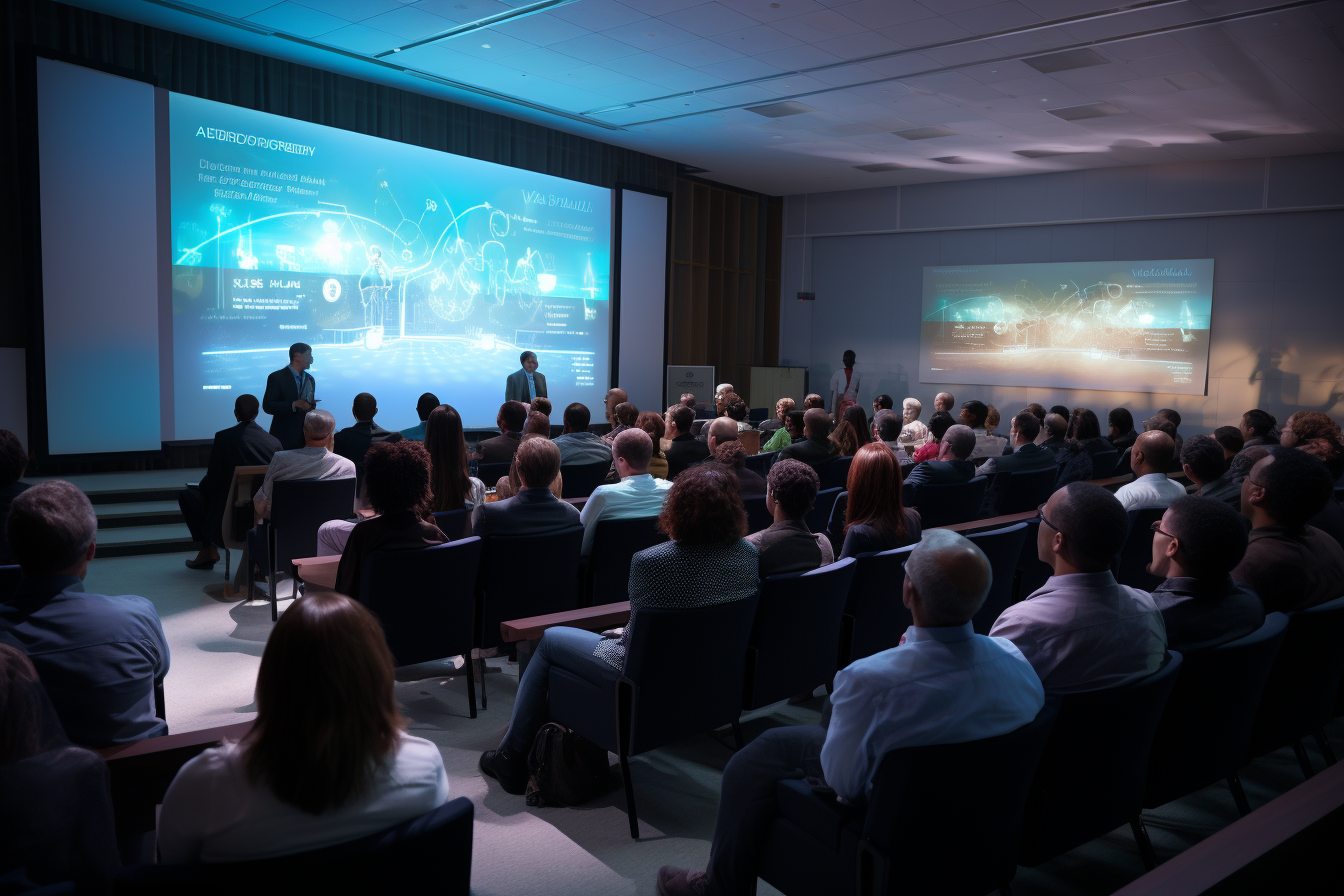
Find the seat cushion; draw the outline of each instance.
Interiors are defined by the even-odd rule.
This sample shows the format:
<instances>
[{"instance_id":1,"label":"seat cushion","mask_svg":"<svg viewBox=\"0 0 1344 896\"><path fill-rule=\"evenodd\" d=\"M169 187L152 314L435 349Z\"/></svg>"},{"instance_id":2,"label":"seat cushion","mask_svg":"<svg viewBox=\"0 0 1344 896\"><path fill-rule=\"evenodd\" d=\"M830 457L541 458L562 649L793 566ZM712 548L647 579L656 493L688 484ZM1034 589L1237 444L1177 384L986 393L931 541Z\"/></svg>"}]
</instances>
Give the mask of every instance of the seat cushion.
<instances>
[{"instance_id":1,"label":"seat cushion","mask_svg":"<svg viewBox=\"0 0 1344 896\"><path fill-rule=\"evenodd\" d=\"M549 716L554 721L578 732L584 737L610 752L618 752L615 711L617 682L613 679L607 686L600 687L558 666L551 666L548 699Z\"/></svg>"}]
</instances>

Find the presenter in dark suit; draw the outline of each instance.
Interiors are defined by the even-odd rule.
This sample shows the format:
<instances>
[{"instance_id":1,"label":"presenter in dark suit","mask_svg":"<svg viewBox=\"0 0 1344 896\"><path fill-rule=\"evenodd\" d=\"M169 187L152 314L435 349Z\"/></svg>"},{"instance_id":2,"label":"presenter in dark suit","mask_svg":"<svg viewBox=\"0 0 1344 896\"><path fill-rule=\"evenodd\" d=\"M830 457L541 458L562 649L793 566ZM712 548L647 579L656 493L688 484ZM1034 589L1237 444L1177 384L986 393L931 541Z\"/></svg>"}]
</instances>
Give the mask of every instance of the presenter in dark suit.
<instances>
[{"instance_id":1,"label":"presenter in dark suit","mask_svg":"<svg viewBox=\"0 0 1344 896\"><path fill-rule=\"evenodd\" d=\"M178 498L184 519L194 539L202 545L195 559L186 561L186 566L193 569L210 570L219 559L215 544L222 540L220 528L234 470L237 466L268 465L275 453L281 449L281 443L255 423L259 408L258 400L252 394L243 394L236 398L234 411L238 424L215 433L206 474L196 488L190 487L180 492Z\"/></svg>"},{"instance_id":2,"label":"presenter in dark suit","mask_svg":"<svg viewBox=\"0 0 1344 896\"><path fill-rule=\"evenodd\" d=\"M505 401L518 401L528 406L533 398L548 397L545 376L537 371L538 361L536 354L530 351L525 351L520 356L521 369L507 377Z\"/></svg>"},{"instance_id":3,"label":"presenter in dark suit","mask_svg":"<svg viewBox=\"0 0 1344 896\"><path fill-rule=\"evenodd\" d=\"M296 343L289 348L290 364L269 375L262 403L263 410L272 417L269 433L279 439L284 450L291 450L304 447L303 424L306 413L315 407L315 379L305 371L312 365L312 348L304 343Z\"/></svg>"},{"instance_id":4,"label":"presenter in dark suit","mask_svg":"<svg viewBox=\"0 0 1344 896\"><path fill-rule=\"evenodd\" d=\"M519 445L516 455L516 467L521 487L516 495L505 500L481 505L477 511L473 534L486 538L495 535L540 535L580 526L580 512L571 504L556 498L548 486L559 472L561 460L559 448L549 439L533 438Z\"/></svg>"}]
</instances>

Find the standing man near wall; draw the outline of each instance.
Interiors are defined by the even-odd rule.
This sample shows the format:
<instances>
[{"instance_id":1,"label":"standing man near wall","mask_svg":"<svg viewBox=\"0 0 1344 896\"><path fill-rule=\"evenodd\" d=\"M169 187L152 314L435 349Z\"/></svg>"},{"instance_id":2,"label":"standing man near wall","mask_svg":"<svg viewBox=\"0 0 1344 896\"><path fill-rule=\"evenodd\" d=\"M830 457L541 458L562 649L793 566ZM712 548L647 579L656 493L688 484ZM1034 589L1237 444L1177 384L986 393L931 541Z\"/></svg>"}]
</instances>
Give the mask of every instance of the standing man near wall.
<instances>
[{"instance_id":1,"label":"standing man near wall","mask_svg":"<svg viewBox=\"0 0 1344 896\"><path fill-rule=\"evenodd\" d=\"M314 378L306 372L313 362L311 345L296 342L289 349L290 364L268 375L263 401L263 410L272 416L269 432L279 440L284 450L293 450L304 446L303 426L305 415L316 407Z\"/></svg>"},{"instance_id":2,"label":"standing man near wall","mask_svg":"<svg viewBox=\"0 0 1344 896\"><path fill-rule=\"evenodd\" d=\"M530 351L524 351L520 356L521 369L507 377L505 401L518 401L526 405L538 397L548 397L545 376L537 371L538 365L537 355Z\"/></svg>"},{"instance_id":3,"label":"standing man near wall","mask_svg":"<svg viewBox=\"0 0 1344 896\"><path fill-rule=\"evenodd\" d=\"M854 350L846 350L843 355L843 369L833 374L830 384L831 411L834 420L837 424L846 407L857 402L860 388L861 375L853 369L856 358Z\"/></svg>"}]
</instances>

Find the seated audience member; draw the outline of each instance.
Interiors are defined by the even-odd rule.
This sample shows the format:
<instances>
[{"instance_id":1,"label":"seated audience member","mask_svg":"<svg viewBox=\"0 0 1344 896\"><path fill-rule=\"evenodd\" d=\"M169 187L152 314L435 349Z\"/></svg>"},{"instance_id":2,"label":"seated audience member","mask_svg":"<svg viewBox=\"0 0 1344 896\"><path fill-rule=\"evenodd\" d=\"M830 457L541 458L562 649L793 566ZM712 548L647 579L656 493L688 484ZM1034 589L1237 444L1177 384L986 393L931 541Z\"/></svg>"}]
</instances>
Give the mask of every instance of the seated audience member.
<instances>
[{"instance_id":1,"label":"seated audience member","mask_svg":"<svg viewBox=\"0 0 1344 896\"><path fill-rule=\"evenodd\" d=\"M352 413L356 421L354 425L336 432L332 449L334 453L350 460L355 464L358 478L362 478L363 460L371 444L383 441L393 437L400 438L400 434L390 432L373 422L378 409L375 397L368 393L360 393L353 398Z\"/></svg>"},{"instance_id":2,"label":"seated audience member","mask_svg":"<svg viewBox=\"0 0 1344 896\"><path fill-rule=\"evenodd\" d=\"M956 423L949 412L937 411L932 416L929 423L929 438L922 446L917 449L911 457L911 461L916 464L929 460L936 459L941 449L941 441L947 430Z\"/></svg>"},{"instance_id":3,"label":"seated audience member","mask_svg":"<svg viewBox=\"0 0 1344 896\"><path fill-rule=\"evenodd\" d=\"M919 420L923 404L913 397L906 397L902 403L902 427L899 440L902 444L916 448L920 447L930 438L929 427Z\"/></svg>"},{"instance_id":4,"label":"seated audience member","mask_svg":"<svg viewBox=\"0 0 1344 896\"><path fill-rule=\"evenodd\" d=\"M976 440L974 448L970 456L974 458L983 457L996 457L1002 454L1007 441L1002 437L991 435L986 426L988 406L978 400L972 400L962 404L959 423L972 429Z\"/></svg>"},{"instance_id":5,"label":"seated audience member","mask_svg":"<svg viewBox=\"0 0 1344 896\"><path fill-rule=\"evenodd\" d=\"M716 416L723 416L726 406L726 396L735 391L733 385L729 383L723 383L716 386L715 397L715 408Z\"/></svg>"},{"instance_id":6,"label":"seated audience member","mask_svg":"<svg viewBox=\"0 0 1344 896\"><path fill-rule=\"evenodd\" d=\"M815 408L824 409L824 400L818 393L809 393L804 400L804 411Z\"/></svg>"},{"instance_id":7,"label":"seated audience member","mask_svg":"<svg viewBox=\"0 0 1344 896\"><path fill-rule=\"evenodd\" d=\"M1258 461L1269 455L1269 448L1264 446L1254 446L1238 452L1228 463L1228 470L1227 474L1237 484L1240 489L1251 469Z\"/></svg>"},{"instance_id":8,"label":"seated audience member","mask_svg":"<svg viewBox=\"0 0 1344 896\"><path fill-rule=\"evenodd\" d=\"M427 428L428 417L433 410L441 405L439 399L432 393L425 392L419 397L416 407L416 412L420 422L416 425L401 431L402 438L417 441L424 441Z\"/></svg>"},{"instance_id":9,"label":"seated audience member","mask_svg":"<svg viewBox=\"0 0 1344 896\"><path fill-rule=\"evenodd\" d=\"M1004 609L989 634L1012 641L1036 670L1047 691L1065 693L1103 689L1135 681L1160 669L1166 657L1166 635L1162 616L1150 594L1115 582L1110 565L1128 537L1128 515L1114 495L1093 483L1074 482L1056 491L1041 510L1037 536L1037 557L1052 567L1053 574L1044 585L1025 599Z\"/></svg>"},{"instance_id":10,"label":"seated audience member","mask_svg":"<svg viewBox=\"0 0 1344 896\"><path fill-rule=\"evenodd\" d=\"M1043 405L1034 402L1027 405L1022 411L1034 415L1043 428L1045 419L1047 412Z\"/></svg>"},{"instance_id":11,"label":"seated audience member","mask_svg":"<svg viewBox=\"0 0 1344 896\"><path fill-rule=\"evenodd\" d=\"M549 440L535 437L519 444L517 466L521 489L513 497L481 506L475 515L473 534L484 537L495 535L542 535L580 525L579 510L571 504L556 498L549 486L559 472L560 462L559 449Z\"/></svg>"},{"instance_id":12,"label":"seated audience member","mask_svg":"<svg viewBox=\"0 0 1344 896\"><path fill-rule=\"evenodd\" d=\"M614 484L598 486L585 503L580 514L580 521L585 528L581 554L590 555L597 524L604 520L655 517L660 514L672 484L670 480L652 477L648 468L653 449L653 440L643 429L633 428L618 435L611 448L613 462L620 479Z\"/></svg>"},{"instance_id":13,"label":"seated audience member","mask_svg":"<svg viewBox=\"0 0 1344 896\"><path fill-rule=\"evenodd\" d=\"M1066 436L1068 425L1068 419L1062 415L1052 413L1045 416L1041 433L1045 436L1040 442L1040 447L1044 448L1053 454L1057 454L1066 441Z\"/></svg>"},{"instance_id":14,"label":"seated audience member","mask_svg":"<svg viewBox=\"0 0 1344 896\"><path fill-rule=\"evenodd\" d=\"M1164 433L1172 439L1173 445L1183 446L1175 425L1169 417L1159 413L1143 422L1144 432L1159 432ZM1117 465L1112 474L1117 476L1132 473L1133 451L1133 445L1121 454ZM1166 472L1179 472L1179 448L1173 448L1173 459L1170 467Z\"/></svg>"},{"instance_id":15,"label":"seated audience member","mask_svg":"<svg viewBox=\"0 0 1344 896\"><path fill-rule=\"evenodd\" d=\"M360 594L364 559L369 552L415 550L443 543L447 540L436 524L425 519L430 497L430 456L422 444L407 440L395 443L377 443L370 447L366 460L364 484L368 502L377 515L354 526L347 539L337 571L335 590L357 600Z\"/></svg>"},{"instance_id":16,"label":"seated audience member","mask_svg":"<svg viewBox=\"0 0 1344 896\"><path fill-rule=\"evenodd\" d=\"M668 477L673 479L684 470L704 460L710 453L706 442L698 441L690 431L695 418L690 409L682 407L669 412L665 418L666 434L669 444L665 451L668 467Z\"/></svg>"},{"instance_id":17,"label":"seated audience member","mask_svg":"<svg viewBox=\"0 0 1344 896\"><path fill-rule=\"evenodd\" d=\"M550 425L549 418L537 411L530 411L520 443L537 438L549 439ZM497 500L504 500L516 494L521 487L517 471L517 454L511 463L509 473L498 480L495 487ZM548 486L557 499L563 497L563 472L557 472L556 476Z\"/></svg>"},{"instance_id":18,"label":"seated audience member","mask_svg":"<svg viewBox=\"0 0 1344 896\"><path fill-rule=\"evenodd\" d=\"M730 393L725 396L724 407L724 415L735 422L739 432L754 429L751 423L747 420L748 412L746 401L735 393Z\"/></svg>"},{"instance_id":19,"label":"seated audience member","mask_svg":"<svg viewBox=\"0 0 1344 896\"><path fill-rule=\"evenodd\" d=\"M82 583L96 547L97 520L88 497L71 483L58 480L36 484L13 500L7 523L8 540L22 577L13 594L0 605L0 641L22 650L33 663L68 737L78 745L101 747L167 734L166 722L156 716L154 692L169 670L169 649L153 603L135 595L105 596L86 592Z\"/></svg>"},{"instance_id":20,"label":"seated audience member","mask_svg":"<svg viewBox=\"0 0 1344 896\"><path fill-rule=\"evenodd\" d=\"M804 411L790 410L784 420L784 424L781 428L776 430L770 438L761 448L762 453L779 450L804 438Z\"/></svg>"},{"instance_id":21,"label":"seated audience member","mask_svg":"<svg viewBox=\"0 0 1344 896\"><path fill-rule=\"evenodd\" d=\"M940 392L935 396L934 403L934 412L942 412L951 413L955 404L955 399L952 394L945 392Z\"/></svg>"},{"instance_id":22,"label":"seated audience member","mask_svg":"<svg viewBox=\"0 0 1344 896\"><path fill-rule=\"evenodd\" d=\"M544 396L540 396L532 399L529 405L530 411L541 413L549 419L552 413L553 407L550 399Z\"/></svg>"},{"instance_id":23,"label":"seated audience member","mask_svg":"<svg viewBox=\"0 0 1344 896\"><path fill-rule=\"evenodd\" d=\"M279 440L254 423L260 408L259 400L248 393L236 398L234 412L238 424L215 433L206 474L195 488L189 487L179 492L178 503L193 539L201 545L197 556L184 563L189 569L210 570L220 557L213 541L221 538L220 529L235 469L239 466L268 465L281 447ZM5 563L4 550L0 546L0 563ZM0 507L0 524L3 524L3 507Z\"/></svg>"},{"instance_id":24,"label":"seated audience member","mask_svg":"<svg viewBox=\"0 0 1344 896\"><path fill-rule=\"evenodd\" d=\"M110 879L119 864L107 766L97 753L70 744L31 662L20 650L0 642L0 813L5 837L0 838L0 877L9 883L4 892L23 892L29 888L22 882L42 887L74 881L78 892L108 892Z\"/></svg>"},{"instance_id":25,"label":"seated audience member","mask_svg":"<svg viewBox=\"0 0 1344 896\"><path fill-rule=\"evenodd\" d=\"M745 468L746 449L739 439L732 418L718 418L707 427L709 431L707 439L711 459L722 464L731 470L738 479L742 496L763 496L766 491L766 480L755 471Z\"/></svg>"},{"instance_id":26,"label":"seated audience member","mask_svg":"<svg viewBox=\"0 0 1344 896\"><path fill-rule=\"evenodd\" d=\"M636 426L650 436L652 447L652 454L649 464L648 471L655 479L668 480L668 465L666 457L661 445L666 429L664 417L656 412L652 411L643 411L638 416Z\"/></svg>"},{"instance_id":27,"label":"seated audience member","mask_svg":"<svg viewBox=\"0 0 1344 896\"><path fill-rule=\"evenodd\" d=\"M985 426L986 430L989 435L995 435L996 430L1001 421L1001 415L997 408L990 403L987 407L987 413Z\"/></svg>"},{"instance_id":28,"label":"seated audience member","mask_svg":"<svg viewBox=\"0 0 1344 896\"><path fill-rule=\"evenodd\" d=\"M481 772L499 781L506 793L523 794L529 777L527 757L539 728L547 721L547 694L550 668L554 665L602 687L623 671L626 653L643 608L693 608L750 598L758 588L758 552L744 537L748 527L735 476L717 464L703 464L684 471L672 484L659 517L659 526L671 540L633 555L629 583L631 616L619 639L606 637L566 626L547 629L520 681L509 728L497 749L483 753L480 762Z\"/></svg>"},{"instance_id":29,"label":"seated audience member","mask_svg":"<svg viewBox=\"0 0 1344 896\"><path fill-rule=\"evenodd\" d=\"M1239 430L1243 438L1243 448L1278 445L1277 429L1277 421L1275 417L1262 409L1252 409L1244 414L1240 423Z\"/></svg>"},{"instance_id":30,"label":"seated audience member","mask_svg":"<svg viewBox=\"0 0 1344 896\"><path fill-rule=\"evenodd\" d=\"M783 448L778 455L778 459L791 459L800 460L817 468L840 455L837 446L829 440L831 421L830 415L820 408L813 408L804 414L804 439Z\"/></svg>"},{"instance_id":31,"label":"seated audience member","mask_svg":"<svg viewBox=\"0 0 1344 896\"><path fill-rule=\"evenodd\" d=\"M1057 414L1063 417L1067 420L1071 417L1071 413L1070 409L1062 405L1056 405L1049 408L1049 413Z\"/></svg>"},{"instance_id":32,"label":"seated audience member","mask_svg":"<svg viewBox=\"0 0 1344 896\"><path fill-rule=\"evenodd\" d=\"M935 460L924 461L916 465L905 481L910 488L913 501L917 502L919 488L925 484L950 484L967 482L976 475L975 465L969 460L976 445L976 436L970 428L964 425L955 425L948 428L941 439L939 452Z\"/></svg>"},{"instance_id":33,"label":"seated audience member","mask_svg":"<svg viewBox=\"0 0 1344 896\"><path fill-rule=\"evenodd\" d=\"M1166 471L1171 466L1174 449L1174 442L1166 433L1159 431L1147 431L1139 436L1131 450L1131 467L1136 477L1134 481L1122 485L1115 493L1115 497L1119 500L1126 511L1169 506L1175 500L1186 495L1185 487L1168 477Z\"/></svg>"},{"instance_id":34,"label":"seated audience member","mask_svg":"<svg viewBox=\"0 0 1344 896\"><path fill-rule=\"evenodd\" d=\"M696 398L694 394L689 392L680 394L679 403L694 410L696 406Z\"/></svg>"},{"instance_id":35,"label":"seated audience member","mask_svg":"<svg viewBox=\"0 0 1344 896\"><path fill-rule=\"evenodd\" d=\"M878 412L884 410L892 410L894 407L894 401L891 396L884 394L880 394L874 398L872 405L874 418Z\"/></svg>"},{"instance_id":36,"label":"seated audience member","mask_svg":"<svg viewBox=\"0 0 1344 896\"><path fill-rule=\"evenodd\" d=\"M1280 444L1285 447L1296 448L1314 456L1323 462L1336 480L1344 475L1344 435L1339 424L1324 413L1312 411L1300 411L1290 415L1280 432Z\"/></svg>"},{"instance_id":37,"label":"seated audience member","mask_svg":"<svg viewBox=\"0 0 1344 896\"><path fill-rule=\"evenodd\" d=\"M616 404L612 411L613 428L602 437L609 445L613 442L616 436L623 432L636 426L639 412L635 405L627 401Z\"/></svg>"},{"instance_id":38,"label":"seated audience member","mask_svg":"<svg viewBox=\"0 0 1344 896\"><path fill-rule=\"evenodd\" d=\"M1223 426L1216 429L1213 434L1213 438L1222 446L1225 458L1229 460L1241 451L1244 446L1244 440L1238 427L1234 426Z\"/></svg>"},{"instance_id":39,"label":"seated audience member","mask_svg":"<svg viewBox=\"0 0 1344 896\"><path fill-rule=\"evenodd\" d=\"M553 442L561 452L562 464L588 464L611 458L610 445L599 436L589 431L590 413L587 407L580 403L576 402L569 405L564 412L562 432Z\"/></svg>"},{"instance_id":40,"label":"seated audience member","mask_svg":"<svg viewBox=\"0 0 1344 896\"><path fill-rule=\"evenodd\" d=\"M501 405L497 415L497 425L501 434L479 442L478 451L481 463L507 463L511 461L521 442L522 432L527 420L528 406L519 401L506 401Z\"/></svg>"},{"instance_id":41,"label":"seated audience member","mask_svg":"<svg viewBox=\"0 0 1344 896\"><path fill-rule=\"evenodd\" d=\"M244 739L207 750L181 767L164 797L157 830L160 860L172 864L248 861L301 853L361 838L427 813L447 801L450 787L437 745L409 734L394 697L394 662L377 619L356 601L336 593L314 592L293 603L276 624L266 644L256 682L257 721Z\"/></svg>"},{"instance_id":42,"label":"seated audience member","mask_svg":"<svg viewBox=\"0 0 1344 896\"><path fill-rule=\"evenodd\" d=\"M880 441L893 451L899 465L908 465L913 462L906 452L900 439L904 430L902 419L891 409L882 409L875 414L873 422L873 436L875 441Z\"/></svg>"},{"instance_id":43,"label":"seated audience member","mask_svg":"<svg viewBox=\"0 0 1344 896\"><path fill-rule=\"evenodd\" d=\"M834 430L828 437L835 447L837 455L853 457L861 447L870 441L867 421L860 406L851 404L847 406ZM854 407L855 411L851 413L850 409Z\"/></svg>"},{"instance_id":44,"label":"seated audience member","mask_svg":"<svg viewBox=\"0 0 1344 896\"><path fill-rule=\"evenodd\" d=\"M1060 487L1069 483L1092 479L1095 466L1091 456L1097 452L1112 450L1109 442L1100 436L1099 424L1093 411L1085 408L1075 408L1070 417L1066 440L1056 449L1057 480L1055 486Z\"/></svg>"},{"instance_id":45,"label":"seated audience member","mask_svg":"<svg viewBox=\"0 0 1344 896\"><path fill-rule=\"evenodd\" d=\"M847 481L848 494L840 558L902 547L920 540L921 520L917 510L903 507L901 469L894 454L881 443L864 446L855 457L849 469Z\"/></svg>"},{"instance_id":46,"label":"seated audience member","mask_svg":"<svg viewBox=\"0 0 1344 896\"><path fill-rule=\"evenodd\" d=\"M759 574L762 579L772 575L809 571L834 562L833 548L826 534L813 534L803 519L813 507L820 483L817 473L807 464L793 460L784 460L771 465L767 479L766 508L774 520L769 527L747 536L746 540L755 546L759 555Z\"/></svg>"},{"instance_id":47,"label":"seated audience member","mask_svg":"<svg viewBox=\"0 0 1344 896\"><path fill-rule=\"evenodd\" d=\"M28 456L18 438L8 430L0 429L0 566L13 564L7 540L4 533L5 524L11 501L32 485L21 480L27 466Z\"/></svg>"},{"instance_id":48,"label":"seated audience member","mask_svg":"<svg viewBox=\"0 0 1344 896\"><path fill-rule=\"evenodd\" d=\"M756 427L764 433L774 433L779 430L783 429L789 413L795 408L795 400L785 396L777 401L775 407L775 418L763 421Z\"/></svg>"},{"instance_id":49,"label":"seated audience member","mask_svg":"<svg viewBox=\"0 0 1344 896\"><path fill-rule=\"evenodd\" d=\"M427 422L425 446L430 458L431 474L431 497L429 507L430 513L468 509L472 511L473 518L485 501L485 487L483 481L468 475L468 455L462 422L459 413L450 405L442 405L432 411Z\"/></svg>"},{"instance_id":50,"label":"seated audience member","mask_svg":"<svg viewBox=\"0 0 1344 896\"><path fill-rule=\"evenodd\" d=\"M1095 413L1087 408L1078 407L1073 409L1070 415L1066 439L1080 443L1090 456L1099 452L1113 450L1111 443L1102 436L1098 419Z\"/></svg>"},{"instance_id":51,"label":"seated audience member","mask_svg":"<svg viewBox=\"0 0 1344 896\"><path fill-rule=\"evenodd\" d=\"M1227 463L1222 446L1212 436L1198 435L1186 440L1180 456L1182 470L1189 479L1198 486L1198 495L1228 504L1233 510L1240 510L1240 484L1234 481L1227 471Z\"/></svg>"},{"instance_id":52,"label":"seated audience member","mask_svg":"<svg viewBox=\"0 0 1344 896\"><path fill-rule=\"evenodd\" d=\"M1024 411L1013 418L1010 424L1010 440L1013 447L1012 453L988 460L977 469L977 475L991 475L997 473L1024 473L1056 468L1056 457L1049 450L1035 443L1040 423L1034 415ZM999 512L998 508L1011 477L996 477L990 484L983 507L985 516L992 516Z\"/></svg>"},{"instance_id":53,"label":"seated audience member","mask_svg":"<svg viewBox=\"0 0 1344 896\"><path fill-rule=\"evenodd\" d=\"M901 645L861 659L836 673L829 726L776 727L766 731L733 756L724 771L717 818L707 871L687 871L666 866L658 871L657 892L666 896L750 893L756 882L762 853L779 810L776 794L780 781L813 778L833 789L844 802L862 805L871 792L873 777L888 752L908 747L975 741L1005 734L1032 721L1045 703L1041 683L1020 652L1008 641L975 634L970 621L983 603L991 585L991 564L976 545L954 532L931 530L909 556L901 599L914 620Z\"/></svg>"},{"instance_id":54,"label":"seated audience member","mask_svg":"<svg viewBox=\"0 0 1344 896\"><path fill-rule=\"evenodd\" d=\"M1151 594L1163 617L1169 649L1182 652L1213 647L1239 639L1256 631L1264 621L1265 611L1260 598L1246 586L1235 582L1229 575L1244 556L1248 541L1240 515L1225 502L1189 495L1173 502L1154 526L1152 557L1147 572L1166 579Z\"/></svg>"},{"instance_id":55,"label":"seated audience member","mask_svg":"<svg viewBox=\"0 0 1344 896\"><path fill-rule=\"evenodd\" d=\"M1267 612L1300 610L1344 596L1344 549L1328 535L1308 523L1332 498L1333 480L1322 462L1302 452L1275 446L1253 466L1242 484L1241 513L1250 519L1252 527L1245 556L1232 573L1232 577L1258 593Z\"/></svg>"},{"instance_id":56,"label":"seated audience member","mask_svg":"<svg viewBox=\"0 0 1344 896\"><path fill-rule=\"evenodd\" d=\"M1108 432L1107 437L1113 447L1119 452L1123 452L1133 445L1138 435L1134 428L1133 416L1128 409L1122 407L1112 409L1108 415Z\"/></svg>"},{"instance_id":57,"label":"seated audience member","mask_svg":"<svg viewBox=\"0 0 1344 896\"><path fill-rule=\"evenodd\" d=\"M628 401L628 396L624 389L615 387L608 390L604 399L604 418L609 427L613 429L619 424L615 417L615 407L621 403Z\"/></svg>"},{"instance_id":58,"label":"seated audience member","mask_svg":"<svg viewBox=\"0 0 1344 896\"><path fill-rule=\"evenodd\" d=\"M1170 408L1164 408L1158 410L1154 416L1157 418L1162 418L1171 422L1172 428L1168 433L1173 439L1175 444L1174 457L1178 458L1185 442L1178 431L1182 421L1181 415L1175 410Z\"/></svg>"}]
</instances>

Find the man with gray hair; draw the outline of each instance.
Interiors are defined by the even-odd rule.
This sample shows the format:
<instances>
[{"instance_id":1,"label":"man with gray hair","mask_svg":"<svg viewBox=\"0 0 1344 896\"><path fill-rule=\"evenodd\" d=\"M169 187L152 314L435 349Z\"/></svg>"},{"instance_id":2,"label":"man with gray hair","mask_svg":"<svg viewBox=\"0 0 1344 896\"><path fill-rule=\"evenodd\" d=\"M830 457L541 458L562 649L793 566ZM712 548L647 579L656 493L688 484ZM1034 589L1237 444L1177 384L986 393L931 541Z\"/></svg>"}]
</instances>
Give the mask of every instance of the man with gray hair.
<instances>
[{"instance_id":1,"label":"man with gray hair","mask_svg":"<svg viewBox=\"0 0 1344 896\"><path fill-rule=\"evenodd\" d=\"M896 455L898 463L904 466L910 464L911 460L905 451L901 443L903 428L902 418L895 414L894 410L884 409L876 412L873 419L873 435L876 440L885 443Z\"/></svg>"},{"instance_id":2,"label":"man with gray hair","mask_svg":"<svg viewBox=\"0 0 1344 896\"><path fill-rule=\"evenodd\" d=\"M14 499L8 516L7 536L23 577L11 597L0 605L0 641L25 652L38 672L68 738L81 746L102 747L168 734L166 722L155 714L155 688L168 672L170 655L157 612L148 599L134 595L106 596L85 592L82 582L96 548L97 520L88 497L71 483L58 480L37 484Z\"/></svg>"},{"instance_id":3,"label":"man with gray hair","mask_svg":"<svg viewBox=\"0 0 1344 896\"><path fill-rule=\"evenodd\" d=\"M975 465L968 459L976 445L976 435L970 427L962 424L955 424L947 429L943 436L936 459L931 461L924 461L916 465L905 480L913 501L917 499L919 488L926 484L951 484L967 482L975 476Z\"/></svg>"},{"instance_id":4,"label":"man with gray hair","mask_svg":"<svg viewBox=\"0 0 1344 896\"><path fill-rule=\"evenodd\" d=\"M920 447L928 441L930 434L928 426L919 420L922 409L922 404L917 398L907 397L902 401L902 415L903 427L898 441L916 448Z\"/></svg>"},{"instance_id":5,"label":"man with gray hair","mask_svg":"<svg viewBox=\"0 0 1344 896\"><path fill-rule=\"evenodd\" d=\"M762 849L778 812L776 793L779 781L821 777L843 801L860 802L870 794L873 776L888 752L907 747L969 742L1006 734L1034 720L1045 700L1042 684L1021 652L1006 640L974 634L971 620L986 598L992 580L989 562L977 546L957 533L936 529L926 532L907 563L902 598L914 622L897 646L857 661L836 673L829 725L773 728L736 753L725 769L708 871L702 872L663 867L658 873L657 892L664 895L749 893L757 877Z\"/></svg>"}]
</instances>

